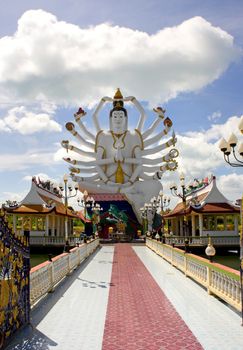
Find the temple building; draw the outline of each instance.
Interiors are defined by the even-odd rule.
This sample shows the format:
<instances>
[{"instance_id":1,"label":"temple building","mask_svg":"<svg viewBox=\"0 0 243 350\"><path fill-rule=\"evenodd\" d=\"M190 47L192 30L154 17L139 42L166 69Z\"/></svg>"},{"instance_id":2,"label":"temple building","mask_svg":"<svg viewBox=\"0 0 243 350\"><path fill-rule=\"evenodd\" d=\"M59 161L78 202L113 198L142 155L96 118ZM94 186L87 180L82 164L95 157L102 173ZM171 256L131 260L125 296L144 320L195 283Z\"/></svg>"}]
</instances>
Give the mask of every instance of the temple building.
<instances>
[{"instance_id":1,"label":"temple building","mask_svg":"<svg viewBox=\"0 0 243 350\"><path fill-rule=\"evenodd\" d=\"M33 177L32 179L31 188L29 192L23 200L19 203L11 203L9 202L5 209L9 218L9 222L17 234L23 235L25 230L30 232L30 238L39 237L65 237L65 220L67 220L67 229L69 236L73 234L73 219L78 217L76 213L69 208L66 208L62 200L62 195L57 189L53 187L50 181L42 181Z\"/></svg>"},{"instance_id":2,"label":"temple building","mask_svg":"<svg viewBox=\"0 0 243 350\"><path fill-rule=\"evenodd\" d=\"M180 201L173 210L164 216L164 218L174 235L181 236L205 236L209 235L220 236L239 236L239 231L238 227L239 221L240 207L227 200L217 187L216 182L216 177L212 176L210 180L204 179L201 183L197 182L194 187L192 186L186 191L186 202Z\"/></svg>"}]
</instances>

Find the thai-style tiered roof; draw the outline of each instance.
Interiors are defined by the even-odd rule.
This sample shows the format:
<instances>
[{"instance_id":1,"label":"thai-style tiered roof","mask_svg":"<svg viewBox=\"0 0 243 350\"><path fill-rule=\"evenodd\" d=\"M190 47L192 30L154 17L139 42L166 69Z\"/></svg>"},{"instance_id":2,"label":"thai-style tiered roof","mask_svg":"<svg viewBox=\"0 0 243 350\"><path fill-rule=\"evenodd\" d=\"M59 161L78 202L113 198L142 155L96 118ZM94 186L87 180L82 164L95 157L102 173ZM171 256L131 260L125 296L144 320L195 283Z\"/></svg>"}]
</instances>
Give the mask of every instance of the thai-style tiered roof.
<instances>
[{"instance_id":1,"label":"thai-style tiered roof","mask_svg":"<svg viewBox=\"0 0 243 350\"><path fill-rule=\"evenodd\" d=\"M210 214L211 213L240 213L240 206L234 205L231 201L227 200L225 196L221 193L217 187L216 182L216 177L212 176L210 180L204 179L200 182L195 187L191 186L186 193L186 201L185 205L181 200L172 211L163 217L168 218L190 214L193 212L198 213Z\"/></svg>"},{"instance_id":2,"label":"thai-style tiered roof","mask_svg":"<svg viewBox=\"0 0 243 350\"><path fill-rule=\"evenodd\" d=\"M54 212L58 215L63 215L71 217L78 217L72 209L66 208L62 200L62 196L57 190L52 187L50 181L42 181L33 176L30 190L24 199L18 204L14 206L10 206L6 208L9 213L24 214L46 214Z\"/></svg>"}]
</instances>

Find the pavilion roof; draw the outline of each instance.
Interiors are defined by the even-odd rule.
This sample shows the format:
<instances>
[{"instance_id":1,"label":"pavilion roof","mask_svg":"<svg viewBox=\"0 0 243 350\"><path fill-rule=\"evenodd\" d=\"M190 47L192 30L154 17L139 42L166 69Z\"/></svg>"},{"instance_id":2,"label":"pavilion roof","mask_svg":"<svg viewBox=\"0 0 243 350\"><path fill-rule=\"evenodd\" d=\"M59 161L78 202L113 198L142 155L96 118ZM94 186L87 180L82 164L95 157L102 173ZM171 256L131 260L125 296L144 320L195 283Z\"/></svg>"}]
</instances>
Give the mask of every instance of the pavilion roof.
<instances>
[{"instance_id":1,"label":"pavilion roof","mask_svg":"<svg viewBox=\"0 0 243 350\"><path fill-rule=\"evenodd\" d=\"M7 212L11 213L22 214L43 214L54 213L58 215L63 215L71 217L78 217L72 209L66 208L59 195L57 195L41 187L32 179L32 185L30 190L26 196L18 206L14 207L5 208Z\"/></svg>"},{"instance_id":2,"label":"pavilion roof","mask_svg":"<svg viewBox=\"0 0 243 350\"><path fill-rule=\"evenodd\" d=\"M193 212L200 213L208 213L208 214L212 213L216 214L217 213L240 213L240 208L232 203L233 202L228 201L218 189L216 185L216 178L213 176L210 183L207 186L200 190L196 191L190 195L186 199L186 205L184 205L182 201L178 203L172 211L164 215L164 218L170 218L189 214Z\"/></svg>"},{"instance_id":3,"label":"pavilion roof","mask_svg":"<svg viewBox=\"0 0 243 350\"><path fill-rule=\"evenodd\" d=\"M84 222L86 223L90 223L92 221L88 218L85 218L85 217L82 211L78 211L80 212L77 212L78 217Z\"/></svg>"}]
</instances>

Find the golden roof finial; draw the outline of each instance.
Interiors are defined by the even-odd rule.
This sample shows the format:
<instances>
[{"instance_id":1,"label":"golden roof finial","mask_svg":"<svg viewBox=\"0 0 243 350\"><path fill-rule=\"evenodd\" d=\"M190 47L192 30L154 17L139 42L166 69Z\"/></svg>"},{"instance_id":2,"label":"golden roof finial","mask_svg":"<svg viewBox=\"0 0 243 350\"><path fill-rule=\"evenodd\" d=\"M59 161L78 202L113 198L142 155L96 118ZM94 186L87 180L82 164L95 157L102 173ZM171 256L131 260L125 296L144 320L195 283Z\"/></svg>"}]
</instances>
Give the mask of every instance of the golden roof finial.
<instances>
[{"instance_id":1,"label":"golden roof finial","mask_svg":"<svg viewBox=\"0 0 243 350\"><path fill-rule=\"evenodd\" d=\"M123 99L123 97L119 88L117 88L117 90L114 96L114 99Z\"/></svg>"}]
</instances>

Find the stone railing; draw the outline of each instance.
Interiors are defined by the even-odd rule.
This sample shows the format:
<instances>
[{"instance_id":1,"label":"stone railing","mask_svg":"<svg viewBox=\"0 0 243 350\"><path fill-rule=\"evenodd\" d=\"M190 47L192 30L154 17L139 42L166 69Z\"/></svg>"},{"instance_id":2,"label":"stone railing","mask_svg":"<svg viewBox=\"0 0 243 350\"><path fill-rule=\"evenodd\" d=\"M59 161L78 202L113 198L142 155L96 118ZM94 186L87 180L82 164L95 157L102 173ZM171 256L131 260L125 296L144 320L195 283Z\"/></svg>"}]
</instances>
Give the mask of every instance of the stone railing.
<instances>
[{"instance_id":1,"label":"stone railing","mask_svg":"<svg viewBox=\"0 0 243 350\"><path fill-rule=\"evenodd\" d=\"M30 274L30 301L32 306L44 295L49 292L53 291L55 285L59 283L63 278L69 274L86 258L99 246L99 239L95 239L81 245L70 250L70 252L61 254L53 258L52 261L47 261L31 269Z\"/></svg>"},{"instance_id":2,"label":"stone railing","mask_svg":"<svg viewBox=\"0 0 243 350\"><path fill-rule=\"evenodd\" d=\"M147 238L146 240L146 244L149 248L169 262L174 266L180 270L187 276L191 278L206 288L209 294L213 294L215 295L239 311L241 311L241 301L240 278L240 272L220 264L216 263L210 263L208 260L195 255L186 253L181 250L154 240Z\"/></svg>"},{"instance_id":3,"label":"stone railing","mask_svg":"<svg viewBox=\"0 0 243 350\"><path fill-rule=\"evenodd\" d=\"M36 245L41 245L46 246L44 245L60 246L58 245L64 246L66 241L65 237L61 236L30 236L30 244L31 246ZM79 238L74 236L69 236L68 239L70 245L76 245L78 242L79 244Z\"/></svg>"},{"instance_id":4,"label":"stone railing","mask_svg":"<svg viewBox=\"0 0 243 350\"><path fill-rule=\"evenodd\" d=\"M211 238L211 241L214 246L237 246L240 244L240 240L239 235L231 236L216 236L212 235L206 236L176 236L172 235L174 236L164 238L165 242L163 243L168 244L173 244L177 246L185 246L185 242L186 238L188 240L188 244L194 246L207 246L209 237Z\"/></svg>"}]
</instances>

